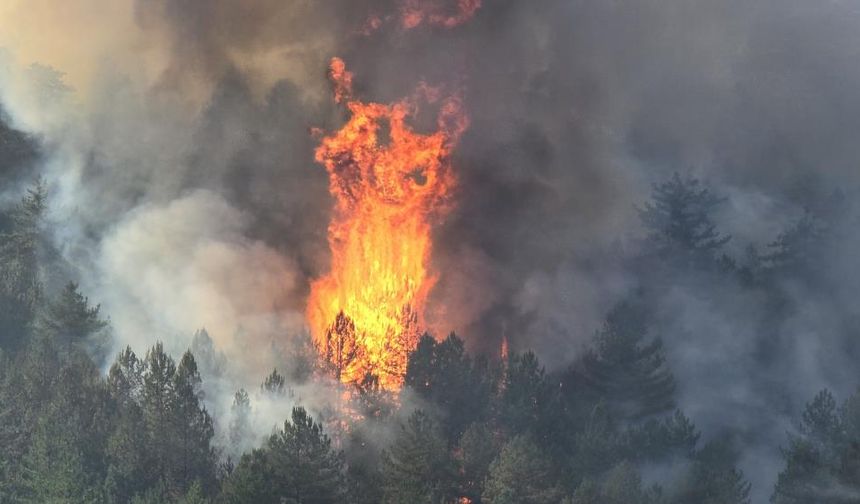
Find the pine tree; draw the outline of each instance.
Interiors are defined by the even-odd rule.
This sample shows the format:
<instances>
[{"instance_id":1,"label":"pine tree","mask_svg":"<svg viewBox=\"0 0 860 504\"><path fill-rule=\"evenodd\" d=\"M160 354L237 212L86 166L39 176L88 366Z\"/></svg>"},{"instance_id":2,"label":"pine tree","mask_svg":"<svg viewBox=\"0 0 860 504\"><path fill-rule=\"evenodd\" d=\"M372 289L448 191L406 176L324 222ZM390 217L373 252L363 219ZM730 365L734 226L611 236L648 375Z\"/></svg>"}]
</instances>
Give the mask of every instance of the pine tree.
<instances>
[{"instance_id":1,"label":"pine tree","mask_svg":"<svg viewBox=\"0 0 860 504\"><path fill-rule=\"evenodd\" d=\"M251 432L250 417L251 413L250 398L248 394L243 388L235 393L233 402L231 408L231 417L228 436L229 446L229 455L237 459L250 448L251 442Z\"/></svg>"},{"instance_id":2,"label":"pine tree","mask_svg":"<svg viewBox=\"0 0 860 504\"><path fill-rule=\"evenodd\" d=\"M109 324L99 316L100 306L90 306L87 298L80 293L77 284L69 282L57 298L51 302L38 314L35 324L38 331L54 339L59 344L64 347L90 340ZM88 341L93 345L100 347L106 346L102 335L102 341Z\"/></svg>"},{"instance_id":3,"label":"pine tree","mask_svg":"<svg viewBox=\"0 0 860 504\"><path fill-rule=\"evenodd\" d=\"M202 484L208 489L213 487L215 479L214 469L216 462L216 456L211 446L214 435L214 428L212 420L205 408L201 403L202 395L201 388L202 382L193 356L189 351L184 354L174 374L172 390L175 395L171 410L172 426L171 430L175 437L173 450L174 464L171 470L170 481L180 493L184 493L195 481Z\"/></svg>"},{"instance_id":4,"label":"pine tree","mask_svg":"<svg viewBox=\"0 0 860 504\"><path fill-rule=\"evenodd\" d=\"M522 354L510 354L504 369L501 390L495 406L498 419L510 435L528 433L532 435L534 440L546 446L555 442L556 428L555 422L562 419L557 407L557 392L551 385L542 366L533 352L527 352Z\"/></svg>"},{"instance_id":5,"label":"pine tree","mask_svg":"<svg viewBox=\"0 0 860 504\"><path fill-rule=\"evenodd\" d=\"M647 490L643 488L642 479L636 467L628 461L623 461L614 467L606 476L603 484L604 504L648 504L658 502L659 496L659 491L655 490Z\"/></svg>"},{"instance_id":6,"label":"pine tree","mask_svg":"<svg viewBox=\"0 0 860 504\"><path fill-rule=\"evenodd\" d=\"M468 425L485 417L491 396L492 385L485 362L474 360L467 354L462 340L452 333L444 340L438 343L430 335L424 335L409 360L405 377L405 384L418 394L421 398L429 402L445 413L442 419L442 425L446 439L453 444L463 433Z\"/></svg>"},{"instance_id":7,"label":"pine tree","mask_svg":"<svg viewBox=\"0 0 860 504\"><path fill-rule=\"evenodd\" d=\"M603 476L601 483L591 479L584 480L577 488L569 502L573 504L648 504L662 502L660 498L660 492L656 489L647 490L643 488L641 476L634 465L626 461L622 461L616 465Z\"/></svg>"},{"instance_id":8,"label":"pine tree","mask_svg":"<svg viewBox=\"0 0 860 504\"><path fill-rule=\"evenodd\" d=\"M383 500L383 478L381 466L381 449L377 437L379 431L375 428L380 427L384 432L388 427L388 423L378 426L374 420L368 423L361 422L347 430L345 457L347 467L348 493L350 504L380 504Z\"/></svg>"},{"instance_id":9,"label":"pine tree","mask_svg":"<svg viewBox=\"0 0 860 504\"><path fill-rule=\"evenodd\" d=\"M329 437L323 432L322 427L311 418L303 408L293 408L291 420L285 421L283 430L272 435L263 449L254 451L242 457L234 472L227 480L222 498L224 502L237 504L246 502L308 504L334 504L345 502L344 494L346 489L345 470L342 455L333 449Z\"/></svg>"},{"instance_id":10,"label":"pine tree","mask_svg":"<svg viewBox=\"0 0 860 504\"><path fill-rule=\"evenodd\" d=\"M691 420L677 409L673 415L662 418L650 418L640 425L634 425L626 431L626 442L630 457L636 460L660 461L678 457L691 458L694 454L700 436Z\"/></svg>"},{"instance_id":11,"label":"pine tree","mask_svg":"<svg viewBox=\"0 0 860 504\"><path fill-rule=\"evenodd\" d=\"M676 172L671 179L653 187L652 200L639 210L639 215L648 232L648 240L657 254L665 258L673 257L689 264L715 259L718 252L731 238L722 235L717 231L711 213L726 200L716 196L698 180L694 178L683 178Z\"/></svg>"},{"instance_id":12,"label":"pine tree","mask_svg":"<svg viewBox=\"0 0 860 504\"><path fill-rule=\"evenodd\" d=\"M204 491L203 486L199 481L195 481L182 498L179 499L176 504L210 504L210 499L206 495Z\"/></svg>"},{"instance_id":13,"label":"pine tree","mask_svg":"<svg viewBox=\"0 0 860 504\"><path fill-rule=\"evenodd\" d=\"M220 378L225 374L227 365L227 359L225 355L216 349L213 341L207 330L203 328L194 333L190 347L190 350L195 357L202 374L211 378Z\"/></svg>"},{"instance_id":14,"label":"pine tree","mask_svg":"<svg viewBox=\"0 0 860 504\"><path fill-rule=\"evenodd\" d=\"M104 460L109 421L109 397L107 389L97 370L87 358L75 358L64 364L54 388L53 396L38 418L32 440L23 462L24 502L99 502L101 498L101 483L105 476Z\"/></svg>"},{"instance_id":15,"label":"pine tree","mask_svg":"<svg viewBox=\"0 0 860 504\"><path fill-rule=\"evenodd\" d=\"M417 409L401 427L393 443L383 456L384 502L390 504L398 504L407 502L417 504L435 504L448 501L455 497L456 477L455 465L449 454L447 444L437 423L425 412Z\"/></svg>"},{"instance_id":16,"label":"pine tree","mask_svg":"<svg viewBox=\"0 0 860 504\"><path fill-rule=\"evenodd\" d=\"M353 321L341 310L336 317L331 326L326 330L324 348L324 358L336 382L340 382L344 373L348 371L353 363L359 356L360 348L358 341L358 334Z\"/></svg>"},{"instance_id":17,"label":"pine tree","mask_svg":"<svg viewBox=\"0 0 860 504\"><path fill-rule=\"evenodd\" d=\"M332 448L331 441L323 431L321 426L313 420L303 408L293 408L291 422L285 422L283 431L272 437L269 443L273 463L284 470L292 478L282 490L286 499L297 503L322 504L337 502L341 499L344 489L344 468L342 456Z\"/></svg>"},{"instance_id":18,"label":"pine tree","mask_svg":"<svg viewBox=\"0 0 860 504\"><path fill-rule=\"evenodd\" d=\"M629 303L621 303L610 312L602 329L596 338L596 349L585 356L578 371L579 381L585 388L593 403L602 402L609 408L610 414L619 422L635 422L647 417L672 411L674 405L675 381L665 362L662 344L659 338L646 343L647 330L642 309Z\"/></svg>"},{"instance_id":19,"label":"pine tree","mask_svg":"<svg viewBox=\"0 0 860 504\"><path fill-rule=\"evenodd\" d=\"M172 418L171 413L174 407L175 393L175 384L174 377L176 370L174 361L165 353L162 343L158 343L147 352L144 364L144 370L141 403L142 415L146 428L153 464L146 480L168 482L170 474L170 460L174 446Z\"/></svg>"},{"instance_id":20,"label":"pine tree","mask_svg":"<svg viewBox=\"0 0 860 504\"><path fill-rule=\"evenodd\" d=\"M854 395L841 409L837 408L836 401L829 391L823 390L806 407L798 428L798 434L789 436L789 447L782 452L787 466L779 475L771 501L775 504L797 504L809 502L819 502L825 504L839 504L853 502L848 496L860 492L860 479L856 470L858 451L855 440L860 432L860 393Z\"/></svg>"},{"instance_id":21,"label":"pine tree","mask_svg":"<svg viewBox=\"0 0 860 504\"><path fill-rule=\"evenodd\" d=\"M4 187L8 187L10 181L21 180L37 157L38 153L37 142L33 138L26 134L10 127L9 122L4 110L0 110L0 171Z\"/></svg>"},{"instance_id":22,"label":"pine tree","mask_svg":"<svg viewBox=\"0 0 860 504\"><path fill-rule=\"evenodd\" d=\"M122 406L118 406L119 410L113 424L113 429L108 438L106 452L106 462L108 466L105 484L106 501L110 504L118 504L129 502L133 496L141 494L158 482L158 476L151 469L159 463L150 443L150 436L142 416L142 409L137 403L131 402Z\"/></svg>"},{"instance_id":23,"label":"pine tree","mask_svg":"<svg viewBox=\"0 0 860 504\"><path fill-rule=\"evenodd\" d=\"M243 455L239 463L223 484L222 490L218 498L218 503L229 504L243 504L247 503L266 504L282 504L287 499L278 493L275 484L279 476L278 468L272 466L268 453L266 449L255 449Z\"/></svg>"},{"instance_id":24,"label":"pine tree","mask_svg":"<svg viewBox=\"0 0 860 504\"><path fill-rule=\"evenodd\" d=\"M491 464L499 452L495 438L489 428L484 423L475 423L466 429L458 444L457 448L460 470L460 496L468 498L472 502L479 503L484 489L484 484L488 475Z\"/></svg>"},{"instance_id":25,"label":"pine tree","mask_svg":"<svg viewBox=\"0 0 860 504\"><path fill-rule=\"evenodd\" d=\"M742 472L735 467L737 456L732 449L729 443L723 440L709 442L695 457L693 463L675 496L671 500L671 504L750 504L749 498L751 486L746 480Z\"/></svg>"},{"instance_id":26,"label":"pine tree","mask_svg":"<svg viewBox=\"0 0 860 504\"><path fill-rule=\"evenodd\" d=\"M54 388L59 378L59 371L63 364L63 355L53 339L45 335L35 334L26 345L20 370L22 393L27 399L27 408L34 411L44 404L52 397Z\"/></svg>"},{"instance_id":27,"label":"pine tree","mask_svg":"<svg viewBox=\"0 0 860 504\"><path fill-rule=\"evenodd\" d=\"M157 462L151 448L146 424L143 418L141 405L143 398L144 362L138 359L130 347L126 347L118 356L108 372L107 385L116 410L114 416L113 429L107 440L106 461L108 466L105 488L106 501L110 504L128 503L134 495L144 492L154 481L149 469Z\"/></svg>"},{"instance_id":28,"label":"pine tree","mask_svg":"<svg viewBox=\"0 0 860 504\"><path fill-rule=\"evenodd\" d=\"M0 502L14 502L18 494L18 490L15 483L17 479L21 461L26 451L30 430L23 407L26 400L20 393L20 376L12 361L4 355L0 354L0 444L3 448L0 452Z\"/></svg>"},{"instance_id":29,"label":"pine tree","mask_svg":"<svg viewBox=\"0 0 860 504\"><path fill-rule=\"evenodd\" d=\"M272 373L266 377L264 381L261 385L261 391L278 396L284 396L287 391L284 376L279 373L277 369L273 369Z\"/></svg>"},{"instance_id":30,"label":"pine tree","mask_svg":"<svg viewBox=\"0 0 860 504\"><path fill-rule=\"evenodd\" d=\"M23 494L20 502L37 504L52 502L96 502L97 495L92 494L99 487L95 475L88 473L81 445L80 432L65 424L69 412L55 411L47 411L39 418L29 450L23 461L24 469Z\"/></svg>"},{"instance_id":31,"label":"pine tree","mask_svg":"<svg viewBox=\"0 0 860 504\"><path fill-rule=\"evenodd\" d=\"M817 256L822 247L822 240L825 235L825 225L811 214L805 214L803 217L777 236L776 240L768 245L769 252L761 256L762 266L774 277L779 277L785 275L801 275L811 278L815 277L817 267L820 263Z\"/></svg>"},{"instance_id":32,"label":"pine tree","mask_svg":"<svg viewBox=\"0 0 860 504\"><path fill-rule=\"evenodd\" d=\"M47 187L40 178L15 209L11 212L9 229L0 235L0 348L18 348L34 319L42 296L38 256L41 244L41 230L42 222L47 206Z\"/></svg>"},{"instance_id":33,"label":"pine tree","mask_svg":"<svg viewBox=\"0 0 860 504\"><path fill-rule=\"evenodd\" d=\"M562 501L566 504L605 504L605 498L602 494L600 486L595 482L593 480L587 479L579 485L571 498L567 501Z\"/></svg>"},{"instance_id":34,"label":"pine tree","mask_svg":"<svg viewBox=\"0 0 860 504\"><path fill-rule=\"evenodd\" d=\"M563 493L557 481L547 457L532 440L525 436L517 436L507 443L502 449L499 455L491 464L489 474L485 483L482 501L487 504L557 504L563 499Z\"/></svg>"},{"instance_id":35,"label":"pine tree","mask_svg":"<svg viewBox=\"0 0 860 504\"><path fill-rule=\"evenodd\" d=\"M139 360L129 345L124 350L119 353L114 363L109 370L107 379L109 388L113 397L121 406L138 402L142 399L143 385L144 363Z\"/></svg>"},{"instance_id":36,"label":"pine tree","mask_svg":"<svg viewBox=\"0 0 860 504\"><path fill-rule=\"evenodd\" d=\"M607 471L624 458L627 446L603 402L593 407L587 420L581 428L575 431L572 444L574 451L568 462L575 480L595 479Z\"/></svg>"},{"instance_id":37,"label":"pine tree","mask_svg":"<svg viewBox=\"0 0 860 504\"><path fill-rule=\"evenodd\" d=\"M312 376L318 364L318 360L319 354L314 346L312 338L308 332L303 332L289 339L287 343L286 358L289 363L289 367L286 371L291 383L300 384L307 382Z\"/></svg>"}]
</instances>

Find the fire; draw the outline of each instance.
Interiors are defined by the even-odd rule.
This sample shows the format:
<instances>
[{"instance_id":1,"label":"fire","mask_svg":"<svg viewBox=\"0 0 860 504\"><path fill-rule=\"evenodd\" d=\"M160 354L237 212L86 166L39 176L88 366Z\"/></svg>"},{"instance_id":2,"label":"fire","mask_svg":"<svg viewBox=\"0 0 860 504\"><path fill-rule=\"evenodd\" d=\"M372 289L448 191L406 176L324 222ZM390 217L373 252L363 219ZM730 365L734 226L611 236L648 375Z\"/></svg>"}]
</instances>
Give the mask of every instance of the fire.
<instances>
[{"instance_id":1,"label":"fire","mask_svg":"<svg viewBox=\"0 0 860 504\"><path fill-rule=\"evenodd\" d=\"M397 15L381 16L377 14L369 16L359 34L369 35L378 30L386 23L394 21L404 30L410 30L424 24L436 27L451 29L461 25L470 20L481 7L482 0L400 0Z\"/></svg>"},{"instance_id":2,"label":"fire","mask_svg":"<svg viewBox=\"0 0 860 504\"><path fill-rule=\"evenodd\" d=\"M437 278L428 270L432 248L431 233L433 224L448 211L456 183L451 164L452 150L468 124L458 96L442 98L440 90L421 85L413 96L391 104L365 103L352 98L352 76L340 59L334 58L329 69L337 101L345 102L351 117L339 131L322 139L314 155L329 173L329 189L336 202L328 233L332 259L330 273L312 283L307 315L316 346L341 381L353 384L373 375L383 389L396 390L401 386L409 352L415 348L423 326L423 312L428 294ZM426 134L416 132L407 122L417 114L420 105L437 105L436 131Z\"/></svg>"},{"instance_id":3,"label":"fire","mask_svg":"<svg viewBox=\"0 0 860 504\"><path fill-rule=\"evenodd\" d=\"M452 13L446 11L445 7L436 2L429 2L425 0L406 0L401 10L401 25L407 29L415 28L425 21L429 24L446 28L453 28L466 22L472 18L481 5L481 0L457 0L456 11Z\"/></svg>"}]
</instances>

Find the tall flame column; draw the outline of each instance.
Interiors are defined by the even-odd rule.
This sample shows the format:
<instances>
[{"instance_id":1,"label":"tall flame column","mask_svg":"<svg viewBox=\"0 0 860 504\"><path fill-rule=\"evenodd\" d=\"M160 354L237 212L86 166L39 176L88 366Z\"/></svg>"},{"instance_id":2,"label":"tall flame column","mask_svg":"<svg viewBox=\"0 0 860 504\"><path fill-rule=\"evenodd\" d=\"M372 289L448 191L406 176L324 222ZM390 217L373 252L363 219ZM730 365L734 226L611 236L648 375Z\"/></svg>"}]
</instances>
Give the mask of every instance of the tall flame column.
<instances>
[{"instance_id":1,"label":"tall flame column","mask_svg":"<svg viewBox=\"0 0 860 504\"><path fill-rule=\"evenodd\" d=\"M333 59L330 69L336 100L345 104L352 116L339 131L323 139L316 151L316 160L326 167L330 181L329 189L336 203L327 234L332 258L330 273L312 283L307 314L316 345L342 382L357 382L373 375L384 389L395 390L401 386L409 352L415 348L423 323L423 312L427 296L436 278L428 271L432 248L431 235L433 222L447 213L455 180L451 167L451 151L468 124L458 97L441 98L438 90L422 85L413 96L392 104L364 103L352 98L352 77L341 60ZM418 134L407 124L422 104L438 107L437 130L429 134Z\"/></svg>"}]
</instances>

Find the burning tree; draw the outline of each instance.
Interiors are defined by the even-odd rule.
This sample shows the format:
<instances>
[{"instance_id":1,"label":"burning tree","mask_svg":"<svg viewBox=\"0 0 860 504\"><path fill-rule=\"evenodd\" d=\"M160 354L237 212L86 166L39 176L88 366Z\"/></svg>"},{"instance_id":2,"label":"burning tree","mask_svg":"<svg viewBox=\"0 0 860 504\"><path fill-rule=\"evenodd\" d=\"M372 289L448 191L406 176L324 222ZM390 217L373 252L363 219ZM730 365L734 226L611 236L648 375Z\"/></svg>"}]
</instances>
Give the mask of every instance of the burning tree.
<instances>
[{"instance_id":1,"label":"burning tree","mask_svg":"<svg viewBox=\"0 0 860 504\"><path fill-rule=\"evenodd\" d=\"M347 371L359 357L360 351L355 324L341 310L331 325L326 331L323 352L325 361L339 382Z\"/></svg>"},{"instance_id":2,"label":"burning tree","mask_svg":"<svg viewBox=\"0 0 860 504\"><path fill-rule=\"evenodd\" d=\"M323 139L316 152L316 160L324 165L329 175L329 190L337 203L327 232L332 258L330 273L312 283L307 313L313 336L325 359L335 366L340 381L356 384L369 372L377 376L383 389L396 390L401 386L409 352L417 345L426 299L437 278L429 270L432 224L447 212L455 182L451 167L451 151L468 124L458 96L444 98L438 89L422 84L413 96L392 104L364 103L352 97L352 76L340 59L335 58L329 67L337 101L346 104L351 116L341 130ZM416 133L407 122L418 113L419 104L438 107L437 131L429 134Z\"/></svg>"}]
</instances>

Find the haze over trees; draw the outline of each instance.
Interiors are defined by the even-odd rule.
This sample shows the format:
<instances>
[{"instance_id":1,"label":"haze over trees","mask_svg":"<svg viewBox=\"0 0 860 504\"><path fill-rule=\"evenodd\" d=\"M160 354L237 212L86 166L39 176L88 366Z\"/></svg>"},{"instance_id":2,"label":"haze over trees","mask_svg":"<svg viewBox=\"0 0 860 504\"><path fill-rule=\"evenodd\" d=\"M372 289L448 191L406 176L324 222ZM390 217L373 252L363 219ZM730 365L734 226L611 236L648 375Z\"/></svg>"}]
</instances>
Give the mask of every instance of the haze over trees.
<instances>
[{"instance_id":1,"label":"haze over trees","mask_svg":"<svg viewBox=\"0 0 860 504\"><path fill-rule=\"evenodd\" d=\"M245 388L234 391L229 415L214 417L208 406L203 362L210 358L204 334L195 339L197 352L171 356L160 343L144 349L125 348L101 363L110 329L108 316L73 281L56 290L45 288L42 223L50 198L44 183L38 180L0 217L0 503L329 503L644 504L747 504L754 484L738 467L745 448L741 431L703 434L680 407L679 391L685 386L670 366L671 341L653 299L675 279L702 276L742 292L754 291L768 299L773 310L762 315L762 327L793 310L786 286L799 281L816 288L817 243L833 228L819 216L807 216L775 237L767 251L736 260L726 248L730 237L719 230L712 212L726 201L698 180L678 175L654 187L653 198L639 210L646 239L627 261L639 285L606 314L604 323L578 358L562 369L546 370L537 355L524 347L503 356L471 354L457 334L438 339L425 335L409 358L404 388L398 397L382 390L370 375L324 416L299 404L260 441L252 437L253 400ZM850 503L860 495L860 395L838 399L825 390L812 399L798 418L798 428L784 439L784 465L772 494L774 503ZM260 392L275 401L301 402L290 387L341 375L353 351L342 320L330 339L335 365L322 366L306 355L291 371L275 370L260 375ZM13 164L28 148L22 145L4 151ZM778 342L777 332L762 330L761 344ZM776 369L776 363L761 355L761 369ZM226 440L217 439L218 422L225 422Z\"/></svg>"}]
</instances>

